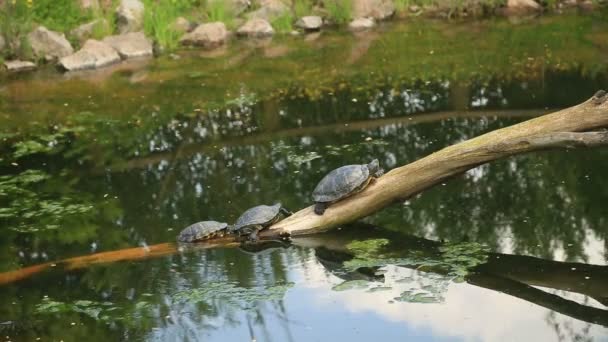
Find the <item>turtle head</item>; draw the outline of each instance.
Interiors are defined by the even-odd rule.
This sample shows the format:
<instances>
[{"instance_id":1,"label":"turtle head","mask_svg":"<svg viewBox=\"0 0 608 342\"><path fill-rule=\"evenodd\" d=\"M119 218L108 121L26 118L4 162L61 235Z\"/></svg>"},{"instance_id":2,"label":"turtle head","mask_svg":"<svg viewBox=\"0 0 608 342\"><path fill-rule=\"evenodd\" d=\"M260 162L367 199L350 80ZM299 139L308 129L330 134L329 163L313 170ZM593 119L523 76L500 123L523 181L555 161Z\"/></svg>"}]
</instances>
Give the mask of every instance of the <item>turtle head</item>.
<instances>
[{"instance_id":1,"label":"turtle head","mask_svg":"<svg viewBox=\"0 0 608 342\"><path fill-rule=\"evenodd\" d=\"M378 159L374 159L368 164L367 164L370 174L374 174L378 172L380 169L380 165Z\"/></svg>"}]
</instances>

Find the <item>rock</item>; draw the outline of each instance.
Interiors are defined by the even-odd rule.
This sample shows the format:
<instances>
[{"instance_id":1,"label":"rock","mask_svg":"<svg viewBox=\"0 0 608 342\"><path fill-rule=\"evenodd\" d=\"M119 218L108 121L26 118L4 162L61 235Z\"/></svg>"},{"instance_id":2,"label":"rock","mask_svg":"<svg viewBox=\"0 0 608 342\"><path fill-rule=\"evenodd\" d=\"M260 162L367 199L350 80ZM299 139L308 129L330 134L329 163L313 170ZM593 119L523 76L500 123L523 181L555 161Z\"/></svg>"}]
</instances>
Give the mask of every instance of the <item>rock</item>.
<instances>
[{"instance_id":1,"label":"rock","mask_svg":"<svg viewBox=\"0 0 608 342\"><path fill-rule=\"evenodd\" d=\"M594 2L590 0L585 0L578 3L578 7L583 11L590 11L594 10L596 6Z\"/></svg>"},{"instance_id":2,"label":"rock","mask_svg":"<svg viewBox=\"0 0 608 342\"><path fill-rule=\"evenodd\" d=\"M270 22L271 21L290 11L291 10L283 1L279 0L260 0L260 8L248 14L248 19L263 19Z\"/></svg>"},{"instance_id":3,"label":"rock","mask_svg":"<svg viewBox=\"0 0 608 342\"><path fill-rule=\"evenodd\" d=\"M408 7L408 8L411 13L417 13L421 11L422 10L420 6L416 5L412 5Z\"/></svg>"},{"instance_id":4,"label":"rock","mask_svg":"<svg viewBox=\"0 0 608 342\"><path fill-rule=\"evenodd\" d=\"M376 20L382 20L386 19L390 17L394 14L395 10L394 4L392 0L353 0L352 7L352 18L362 18L367 17L372 18Z\"/></svg>"},{"instance_id":5,"label":"rock","mask_svg":"<svg viewBox=\"0 0 608 342\"><path fill-rule=\"evenodd\" d=\"M195 30L185 35L180 39L180 43L184 45L192 45L201 46L207 48L214 48L223 45L228 38L228 32L224 23L220 22L214 22L212 23L207 23L199 25Z\"/></svg>"},{"instance_id":6,"label":"rock","mask_svg":"<svg viewBox=\"0 0 608 342\"><path fill-rule=\"evenodd\" d=\"M274 35L274 30L268 21L263 19L255 18L249 20L237 30L237 35L241 36L254 37L266 37Z\"/></svg>"},{"instance_id":7,"label":"rock","mask_svg":"<svg viewBox=\"0 0 608 342\"><path fill-rule=\"evenodd\" d=\"M77 38L81 42L91 38L97 26L104 26L109 29L109 22L105 19L98 19L93 21L79 26L71 31L70 30L70 35Z\"/></svg>"},{"instance_id":8,"label":"rock","mask_svg":"<svg viewBox=\"0 0 608 342\"><path fill-rule=\"evenodd\" d=\"M138 0L121 0L120 4L116 10L117 21L118 29L121 34L123 33L134 32L140 31L143 27L144 11L144 6L142 2Z\"/></svg>"},{"instance_id":9,"label":"rock","mask_svg":"<svg viewBox=\"0 0 608 342\"><path fill-rule=\"evenodd\" d=\"M541 6L533 0L507 0L507 4L506 8L508 13L515 13L530 12L537 11L541 10Z\"/></svg>"},{"instance_id":10,"label":"rock","mask_svg":"<svg viewBox=\"0 0 608 342\"><path fill-rule=\"evenodd\" d=\"M28 40L34 53L38 57L44 58L47 60L54 60L71 54L74 52L72 46L66 38L64 34L48 30L44 26L40 26L28 35Z\"/></svg>"},{"instance_id":11,"label":"rock","mask_svg":"<svg viewBox=\"0 0 608 342\"><path fill-rule=\"evenodd\" d=\"M125 34L105 37L102 41L116 50L122 59L127 59L140 57L153 56L153 46L151 41L147 38L143 32L132 32Z\"/></svg>"},{"instance_id":12,"label":"rock","mask_svg":"<svg viewBox=\"0 0 608 342\"><path fill-rule=\"evenodd\" d=\"M189 21L185 18L183 17L180 17L176 18L172 26L174 30L181 33L185 33L190 31L191 29L191 25Z\"/></svg>"},{"instance_id":13,"label":"rock","mask_svg":"<svg viewBox=\"0 0 608 342\"><path fill-rule=\"evenodd\" d=\"M349 29L353 31L359 31L369 29L374 27L375 25L373 19L367 18L358 18L356 19L355 19L349 23Z\"/></svg>"},{"instance_id":14,"label":"rock","mask_svg":"<svg viewBox=\"0 0 608 342\"><path fill-rule=\"evenodd\" d=\"M318 16L306 16L301 18L297 21L295 25L299 28L308 31L315 31L320 30L321 26L322 26L323 22L322 18Z\"/></svg>"},{"instance_id":15,"label":"rock","mask_svg":"<svg viewBox=\"0 0 608 342\"><path fill-rule=\"evenodd\" d=\"M36 68L36 64L32 62L28 61L13 60L11 61L5 61L4 64L5 68L6 67L7 71L12 72L24 71L31 70Z\"/></svg>"},{"instance_id":16,"label":"rock","mask_svg":"<svg viewBox=\"0 0 608 342\"><path fill-rule=\"evenodd\" d=\"M99 68L105 66L119 62L121 59L116 50L107 44L103 42L95 40L87 40L81 50L69 56L62 58L59 62L60 66L69 71L89 69Z\"/></svg>"}]
</instances>

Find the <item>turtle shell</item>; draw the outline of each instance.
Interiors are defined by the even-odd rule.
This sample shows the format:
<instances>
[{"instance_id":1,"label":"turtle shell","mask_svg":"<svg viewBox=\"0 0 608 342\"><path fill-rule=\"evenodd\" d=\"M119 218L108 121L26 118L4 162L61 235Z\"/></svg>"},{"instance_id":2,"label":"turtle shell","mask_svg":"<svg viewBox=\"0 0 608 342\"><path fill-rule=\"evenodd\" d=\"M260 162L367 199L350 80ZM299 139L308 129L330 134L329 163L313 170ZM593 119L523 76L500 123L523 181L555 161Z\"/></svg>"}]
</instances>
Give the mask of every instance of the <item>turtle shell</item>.
<instances>
[{"instance_id":1,"label":"turtle shell","mask_svg":"<svg viewBox=\"0 0 608 342\"><path fill-rule=\"evenodd\" d=\"M343 166L332 171L325 176L317 185L313 192L313 198L315 202L334 202L339 200L352 194L367 182L371 176L368 165L351 165Z\"/></svg>"},{"instance_id":2,"label":"turtle shell","mask_svg":"<svg viewBox=\"0 0 608 342\"><path fill-rule=\"evenodd\" d=\"M228 224L215 221L202 221L191 225L182 230L178 236L177 240L181 242L193 242L210 238L214 236L224 229L228 226Z\"/></svg>"},{"instance_id":3,"label":"turtle shell","mask_svg":"<svg viewBox=\"0 0 608 342\"><path fill-rule=\"evenodd\" d=\"M252 226L257 225L267 226L274 222L276 218L278 218L281 208L281 203L276 204L271 206L261 205L251 208L246 211L239 217L234 225L231 230L234 231L238 231L243 230Z\"/></svg>"}]
</instances>

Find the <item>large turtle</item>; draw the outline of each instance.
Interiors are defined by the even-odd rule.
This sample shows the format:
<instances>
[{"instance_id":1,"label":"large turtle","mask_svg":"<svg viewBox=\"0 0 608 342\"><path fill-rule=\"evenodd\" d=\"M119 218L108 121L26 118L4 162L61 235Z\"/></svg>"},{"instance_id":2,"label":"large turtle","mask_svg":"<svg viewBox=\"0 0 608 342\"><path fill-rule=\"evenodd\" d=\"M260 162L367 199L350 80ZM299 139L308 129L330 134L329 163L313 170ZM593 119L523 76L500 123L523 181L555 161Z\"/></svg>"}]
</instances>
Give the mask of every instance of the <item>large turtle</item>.
<instances>
[{"instance_id":1,"label":"large turtle","mask_svg":"<svg viewBox=\"0 0 608 342\"><path fill-rule=\"evenodd\" d=\"M379 165L379 161L375 159L368 164L343 166L332 171L325 176L318 184L313 192L313 198L315 202L314 210L317 215L322 215L330 204L352 195L363 190L369 184L373 178L381 176L383 172Z\"/></svg>"},{"instance_id":2,"label":"large turtle","mask_svg":"<svg viewBox=\"0 0 608 342\"><path fill-rule=\"evenodd\" d=\"M223 235L228 225L227 223L223 223L215 221L202 221L191 225L182 230L176 239L180 242L186 242L188 243L203 240L209 239L214 237Z\"/></svg>"},{"instance_id":3,"label":"large turtle","mask_svg":"<svg viewBox=\"0 0 608 342\"><path fill-rule=\"evenodd\" d=\"M282 217L282 215L287 216L291 215L291 212L282 207L280 203L271 206L261 205L251 208L246 211L239 217L234 225L230 227L230 231L241 236L247 235L250 240L257 241L257 232L279 221Z\"/></svg>"}]
</instances>

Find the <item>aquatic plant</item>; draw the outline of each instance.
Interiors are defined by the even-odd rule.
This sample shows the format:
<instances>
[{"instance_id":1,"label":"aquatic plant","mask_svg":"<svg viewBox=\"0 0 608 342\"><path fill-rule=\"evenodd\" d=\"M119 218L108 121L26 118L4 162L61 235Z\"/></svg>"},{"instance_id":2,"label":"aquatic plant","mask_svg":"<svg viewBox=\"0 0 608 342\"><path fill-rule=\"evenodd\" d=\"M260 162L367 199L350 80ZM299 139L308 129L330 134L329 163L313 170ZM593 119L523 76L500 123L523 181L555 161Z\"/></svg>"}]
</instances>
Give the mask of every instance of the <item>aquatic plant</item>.
<instances>
[{"instance_id":1,"label":"aquatic plant","mask_svg":"<svg viewBox=\"0 0 608 342\"><path fill-rule=\"evenodd\" d=\"M241 287L229 282L218 281L205 283L204 287L189 289L178 292L173 295L173 300L177 302L193 304L204 302L220 298L233 305L247 307L252 303L259 301L277 300L282 299L288 289L293 287L294 283L280 283L270 286L246 287Z\"/></svg>"}]
</instances>

